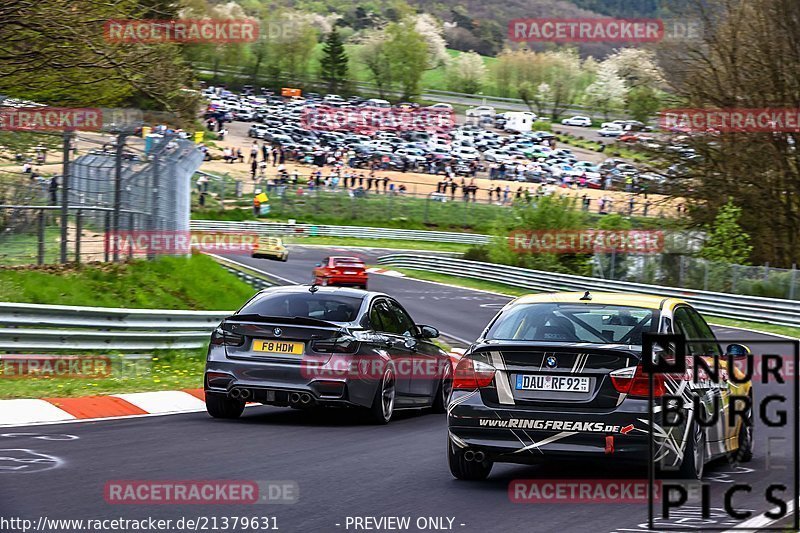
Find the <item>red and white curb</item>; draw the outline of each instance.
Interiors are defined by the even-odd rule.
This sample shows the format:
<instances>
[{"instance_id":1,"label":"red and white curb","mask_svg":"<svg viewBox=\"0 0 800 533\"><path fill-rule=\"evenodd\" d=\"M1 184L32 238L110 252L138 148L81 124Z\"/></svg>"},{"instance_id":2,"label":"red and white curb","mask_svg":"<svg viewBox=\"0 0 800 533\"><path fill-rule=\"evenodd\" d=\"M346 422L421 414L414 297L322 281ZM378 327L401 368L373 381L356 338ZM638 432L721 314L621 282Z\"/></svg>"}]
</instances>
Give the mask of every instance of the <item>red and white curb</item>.
<instances>
[{"instance_id":1,"label":"red and white curb","mask_svg":"<svg viewBox=\"0 0 800 533\"><path fill-rule=\"evenodd\" d=\"M67 398L19 399L0 400L0 427L110 418L116 418L134 416L161 415L205 411L205 406L203 389L187 389L174 391L164 391Z\"/></svg>"},{"instance_id":2,"label":"red and white curb","mask_svg":"<svg viewBox=\"0 0 800 533\"><path fill-rule=\"evenodd\" d=\"M96 420L129 417L163 415L205 411L204 391L200 389L186 389L182 390L148 392L67 398L19 399L0 400L0 427L24 426L29 425ZM465 350L454 347L449 354L454 370Z\"/></svg>"},{"instance_id":3,"label":"red and white curb","mask_svg":"<svg viewBox=\"0 0 800 533\"><path fill-rule=\"evenodd\" d=\"M403 273L397 271L380 268L375 267L371 267L366 269L367 272L370 273L383 275L395 277L406 277Z\"/></svg>"}]
</instances>

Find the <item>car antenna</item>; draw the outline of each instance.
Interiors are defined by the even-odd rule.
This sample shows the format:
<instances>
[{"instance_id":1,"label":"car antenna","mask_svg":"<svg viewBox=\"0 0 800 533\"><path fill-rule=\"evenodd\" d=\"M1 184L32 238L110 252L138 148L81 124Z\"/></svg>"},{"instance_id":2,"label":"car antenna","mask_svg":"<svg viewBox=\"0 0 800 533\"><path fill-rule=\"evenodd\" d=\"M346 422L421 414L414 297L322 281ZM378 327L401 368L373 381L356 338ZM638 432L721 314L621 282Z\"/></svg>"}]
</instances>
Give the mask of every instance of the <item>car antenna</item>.
<instances>
[{"instance_id":1,"label":"car antenna","mask_svg":"<svg viewBox=\"0 0 800 533\"><path fill-rule=\"evenodd\" d=\"M588 289L580 299L582 301L591 301L592 299L592 297Z\"/></svg>"},{"instance_id":2,"label":"car antenna","mask_svg":"<svg viewBox=\"0 0 800 533\"><path fill-rule=\"evenodd\" d=\"M317 292L319 289L319 288L316 283L313 283L309 288L309 292L313 294Z\"/></svg>"}]
</instances>

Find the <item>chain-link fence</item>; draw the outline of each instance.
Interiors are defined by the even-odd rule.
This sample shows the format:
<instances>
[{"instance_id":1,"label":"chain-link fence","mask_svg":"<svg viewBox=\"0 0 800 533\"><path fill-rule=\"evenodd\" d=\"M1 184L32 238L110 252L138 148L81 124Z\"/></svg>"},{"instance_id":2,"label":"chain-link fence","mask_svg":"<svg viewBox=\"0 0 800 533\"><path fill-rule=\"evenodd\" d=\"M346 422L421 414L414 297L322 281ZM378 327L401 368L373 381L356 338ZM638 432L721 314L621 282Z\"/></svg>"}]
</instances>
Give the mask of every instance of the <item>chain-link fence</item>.
<instances>
[{"instance_id":1,"label":"chain-link fence","mask_svg":"<svg viewBox=\"0 0 800 533\"><path fill-rule=\"evenodd\" d=\"M62 161L36 167L25 163L22 171L0 170L0 265L61 263L77 261L114 261L127 258L137 251L133 246L121 247L119 239L112 236L159 232L176 233L189 232L191 177L202 161L203 155L191 141L171 136L150 136L146 139L125 134L107 135L64 135Z\"/></svg>"},{"instance_id":2,"label":"chain-link fence","mask_svg":"<svg viewBox=\"0 0 800 533\"><path fill-rule=\"evenodd\" d=\"M700 258L685 255L668 253L648 255L620 254L599 254L594 257L594 276L621 281L636 282L691 289L787 299L800 299L800 276L796 268L788 269L773 268L768 265L758 266L748 266L713 262Z\"/></svg>"}]
</instances>

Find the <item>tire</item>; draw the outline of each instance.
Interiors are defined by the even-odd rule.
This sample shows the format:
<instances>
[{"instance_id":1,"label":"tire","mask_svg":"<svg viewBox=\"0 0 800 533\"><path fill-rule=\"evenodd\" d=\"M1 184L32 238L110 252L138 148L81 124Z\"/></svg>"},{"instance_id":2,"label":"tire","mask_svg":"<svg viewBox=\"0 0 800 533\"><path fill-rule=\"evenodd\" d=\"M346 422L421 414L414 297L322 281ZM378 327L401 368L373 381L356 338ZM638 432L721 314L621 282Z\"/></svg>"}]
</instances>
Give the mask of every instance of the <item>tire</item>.
<instances>
[{"instance_id":1,"label":"tire","mask_svg":"<svg viewBox=\"0 0 800 533\"><path fill-rule=\"evenodd\" d=\"M460 480L471 481L481 481L486 479L490 475L493 465L491 461L486 460L480 463L473 461L466 461L463 456L463 451L459 449L454 451L453 445L448 438L447 448L448 462L451 473L454 477Z\"/></svg>"},{"instance_id":2,"label":"tire","mask_svg":"<svg viewBox=\"0 0 800 533\"><path fill-rule=\"evenodd\" d=\"M371 421L376 424L383 425L388 424L392 417L394 409L394 405L396 397L396 380L394 370L390 368L385 371L377 388L375 394L371 407L369 409L369 417Z\"/></svg>"},{"instance_id":3,"label":"tire","mask_svg":"<svg viewBox=\"0 0 800 533\"><path fill-rule=\"evenodd\" d=\"M432 412L436 414L441 414L446 413L449 398L452 388L452 366L448 360L448 369L438 385L432 405Z\"/></svg>"},{"instance_id":4,"label":"tire","mask_svg":"<svg viewBox=\"0 0 800 533\"><path fill-rule=\"evenodd\" d=\"M245 407L245 402L228 398L222 395L205 393L205 402L207 411L213 418L230 419L235 419L240 417Z\"/></svg>"},{"instance_id":5,"label":"tire","mask_svg":"<svg viewBox=\"0 0 800 533\"><path fill-rule=\"evenodd\" d=\"M749 462L753 459L754 445L753 396L751 391L750 396L751 407L746 414L746 418L739 432L738 439L738 449L730 454L733 462Z\"/></svg>"},{"instance_id":6,"label":"tire","mask_svg":"<svg viewBox=\"0 0 800 533\"><path fill-rule=\"evenodd\" d=\"M694 421L691 421L686 443L683 460L677 473L681 479L692 480L701 480L703 475L705 460L705 445L706 437L702 427Z\"/></svg>"}]
</instances>

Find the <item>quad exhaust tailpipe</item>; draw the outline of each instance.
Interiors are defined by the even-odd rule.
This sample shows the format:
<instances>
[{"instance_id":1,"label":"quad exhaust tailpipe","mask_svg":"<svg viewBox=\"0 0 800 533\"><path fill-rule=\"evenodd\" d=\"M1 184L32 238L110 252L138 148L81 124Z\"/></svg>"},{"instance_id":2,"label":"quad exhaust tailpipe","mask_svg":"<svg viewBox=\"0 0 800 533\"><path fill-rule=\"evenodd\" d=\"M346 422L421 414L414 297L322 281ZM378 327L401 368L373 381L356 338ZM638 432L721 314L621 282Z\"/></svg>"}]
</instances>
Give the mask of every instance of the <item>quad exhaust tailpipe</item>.
<instances>
[{"instance_id":1,"label":"quad exhaust tailpipe","mask_svg":"<svg viewBox=\"0 0 800 533\"><path fill-rule=\"evenodd\" d=\"M301 405L306 406L310 404L313 399L311 395L307 393L298 393L294 392L289 395L289 403L293 405Z\"/></svg>"},{"instance_id":2,"label":"quad exhaust tailpipe","mask_svg":"<svg viewBox=\"0 0 800 533\"><path fill-rule=\"evenodd\" d=\"M476 451L468 450L464 453L464 459L468 462L482 462L485 460L485 456L484 452L480 451L474 452Z\"/></svg>"},{"instance_id":3,"label":"quad exhaust tailpipe","mask_svg":"<svg viewBox=\"0 0 800 533\"><path fill-rule=\"evenodd\" d=\"M234 399L246 400L251 397L251 392L247 389L235 388L229 392L229 396Z\"/></svg>"}]
</instances>

